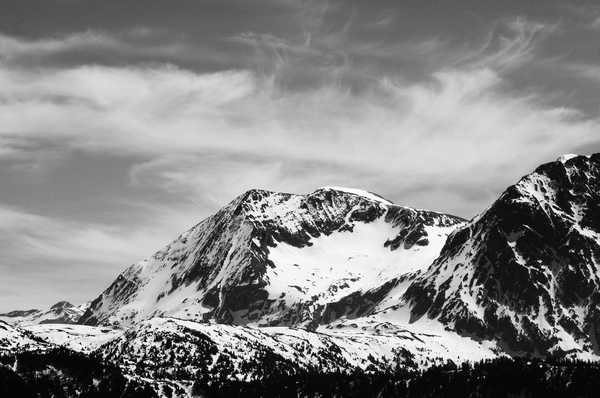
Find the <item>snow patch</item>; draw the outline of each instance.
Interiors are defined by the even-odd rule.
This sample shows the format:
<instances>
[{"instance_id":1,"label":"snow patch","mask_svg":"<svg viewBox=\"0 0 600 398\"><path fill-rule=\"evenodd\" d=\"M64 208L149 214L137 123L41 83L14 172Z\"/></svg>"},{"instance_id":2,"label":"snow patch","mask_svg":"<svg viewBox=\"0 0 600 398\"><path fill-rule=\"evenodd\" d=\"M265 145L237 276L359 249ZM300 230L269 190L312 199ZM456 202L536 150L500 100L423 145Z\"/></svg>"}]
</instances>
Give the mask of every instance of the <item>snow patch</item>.
<instances>
[{"instance_id":1,"label":"snow patch","mask_svg":"<svg viewBox=\"0 0 600 398\"><path fill-rule=\"evenodd\" d=\"M318 189L319 190L333 190L352 194L363 197L370 200L383 203L387 205L392 205L393 203L379 196L368 191L354 188L343 187L337 186L325 186Z\"/></svg>"},{"instance_id":2,"label":"snow patch","mask_svg":"<svg viewBox=\"0 0 600 398\"><path fill-rule=\"evenodd\" d=\"M103 344L116 338L122 335L124 331L102 327L98 327L81 325L65 324L41 324L28 326L24 328L32 333L36 336L51 344L62 346L76 351L88 353L98 348Z\"/></svg>"},{"instance_id":3,"label":"snow patch","mask_svg":"<svg viewBox=\"0 0 600 398\"><path fill-rule=\"evenodd\" d=\"M364 291L380 285L393 278L428 267L438 255L448 235L456 227L425 227L428 234L429 244L424 246L415 245L408 249L401 246L395 250L384 246L385 242L397 236L399 230L382 217L370 223L355 222L352 227L352 231L339 231L311 239L310 246L300 248L281 242L275 247L269 249L269 258L276 266L267 270L270 298L279 298L284 292L286 303L300 301L325 292L331 292L326 301L344 296L353 291Z\"/></svg>"}]
</instances>

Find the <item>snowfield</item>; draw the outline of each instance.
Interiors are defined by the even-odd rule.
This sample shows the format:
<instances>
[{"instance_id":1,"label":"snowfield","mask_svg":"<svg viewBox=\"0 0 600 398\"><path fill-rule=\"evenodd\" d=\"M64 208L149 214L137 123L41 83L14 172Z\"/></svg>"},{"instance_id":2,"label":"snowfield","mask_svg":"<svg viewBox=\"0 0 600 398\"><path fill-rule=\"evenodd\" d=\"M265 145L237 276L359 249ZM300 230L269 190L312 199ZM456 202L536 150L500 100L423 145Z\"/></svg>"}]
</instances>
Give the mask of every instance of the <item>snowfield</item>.
<instances>
[{"instance_id":1,"label":"snowfield","mask_svg":"<svg viewBox=\"0 0 600 398\"><path fill-rule=\"evenodd\" d=\"M87 353L94 351L103 344L116 338L123 334L122 330L82 325L66 324L43 324L23 327L37 337L51 344L68 348L75 351Z\"/></svg>"},{"instance_id":2,"label":"snowfield","mask_svg":"<svg viewBox=\"0 0 600 398\"><path fill-rule=\"evenodd\" d=\"M352 231L336 231L329 235L324 235L310 240L311 246L299 248L282 242L269 250L269 259L275 265L267 270L269 298L277 299L283 295L287 304L301 301L308 297L319 296L320 302L335 301L355 291L366 291L402 275L426 268L438 256L447 236L457 227L425 227L429 238L429 244L425 246L415 246L408 249L401 247L395 250L385 247L383 243L394 238L400 232L391 224L386 222L384 216L369 223L355 222Z\"/></svg>"},{"instance_id":3,"label":"snowfield","mask_svg":"<svg viewBox=\"0 0 600 398\"><path fill-rule=\"evenodd\" d=\"M415 368L425 368L434 364L441 364L450 359L458 363L496 357L498 352L492 342L480 343L452 332L445 331L441 325L437 325L427 332L417 331L406 325L399 324L373 317L351 321L340 321L312 332L301 329L282 327L264 327L260 328L209 323L200 323L170 318L155 318L143 322L126 334L101 347L100 352L107 358L121 364L132 372L141 367L151 372L165 372L174 374L178 369L191 376L201 369L210 374L219 370L218 363L223 357L232 362L235 370L231 376L240 380L249 380L259 377L263 365L262 360L265 352L280 359L284 364L306 370L316 368L323 372L352 372L356 369L383 370L398 363ZM171 352L181 352L186 354L173 356ZM138 358L145 358L141 366Z\"/></svg>"},{"instance_id":4,"label":"snowfield","mask_svg":"<svg viewBox=\"0 0 600 398\"><path fill-rule=\"evenodd\" d=\"M25 351L32 350L45 349L49 346L45 342L37 340L36 338L25 331L0 320L0 353L19 351Z\"/></svg>"}]
</instances>

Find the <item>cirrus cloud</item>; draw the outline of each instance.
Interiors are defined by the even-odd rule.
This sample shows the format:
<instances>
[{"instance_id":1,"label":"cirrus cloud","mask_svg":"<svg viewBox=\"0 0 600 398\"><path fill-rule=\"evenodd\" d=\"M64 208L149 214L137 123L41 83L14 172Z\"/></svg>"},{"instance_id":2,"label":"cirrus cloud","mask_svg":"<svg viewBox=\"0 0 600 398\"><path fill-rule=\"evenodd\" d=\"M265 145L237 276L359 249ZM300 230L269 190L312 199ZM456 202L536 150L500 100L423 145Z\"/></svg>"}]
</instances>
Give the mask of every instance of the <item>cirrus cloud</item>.
<instances>
[{"instance_id":1,"label":"cirrus cloud","mask_svg":"<svg viewBox=\"0 0 600 398\"><path fill-rule=\"evenodd\" d=\"M100 290L125 263L147 255L160 244L250 187L303 193L324 185L349 185L369 189L402 204L472 216L490 203L502 189L538 164L598 143L598 119L572 106L548 101L548 93L529 87L514 87L512 74L540 63L539 48L546 38L557 33L556 25L530 21L526 18L500 19L486 37L467 45L433 35L393 41L353 35L355 29L371 29L379 33L393 26L397 18L376 19L362 25L356 13L351 13L331 30L324 21L330 7L323 7L303 23L305 34L287 37L248 31L224 37L221 42L246 47L239 61L213 72L180 66L178 61L213 56L216 52L185 42L170 46L136 45L153 33L142 28L127 37L91 31L35 40L0 35L0 161L7 184L30 185L30 189L11 197L9 189L0 194L0 245L7 258L0 268L16 285L28 283L42 292L33 300L13 291L12 296L32 305L48 297L60 298L58 291L44 287L41 263L48 262L53 272L70 272L64 285L93 274L99 281L70 293L69 299L84 300L89 289ZM118 65L102 62L46 63L58 54L83 52L91 49L116 54L143 52L145 57L159 59L175 54L168 62L134 62ZM55 193L36 201L36 192L50 191L59 183L71 201ZM94 203L92 207L67 207L78 201ZM87 176L96 179L98 186L81 181Z\"/></svg>"}]
</instances>

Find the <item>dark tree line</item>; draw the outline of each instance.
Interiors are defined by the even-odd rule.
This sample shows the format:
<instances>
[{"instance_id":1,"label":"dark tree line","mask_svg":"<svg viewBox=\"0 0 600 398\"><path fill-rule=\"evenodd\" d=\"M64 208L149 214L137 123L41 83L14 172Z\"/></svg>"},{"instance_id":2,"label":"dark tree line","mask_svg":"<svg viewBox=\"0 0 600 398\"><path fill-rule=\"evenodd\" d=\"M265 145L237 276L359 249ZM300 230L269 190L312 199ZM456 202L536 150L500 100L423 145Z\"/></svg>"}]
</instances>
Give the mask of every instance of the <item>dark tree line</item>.
<instances>
[{"instance_id":1,"label":"dark tree line","mask_svg":"<svg viewBox=\"0 0 600 398\"><path fill-rule=\"evenodd\" d=\"M268 377L260 381L248 382L239 382L227 380L219 380L208 382L199 377L192 388L197 395L213 398L228 397L263 397L267 398L286 397L356 398L363 397L398 397L413 398L454 397L475 398L534 397L600 397L600 364L581 361L547 361L528 359L500 358L458 366L450 362L442 366L435 366L424 371L397 369L386 372L373 373L357 372L353 374L305 372L293 376L287 375L278 375L276 370Z\"/></svg>"},{"instance_id":2,"label":"dark tree line","mask_svg":"<svg viewBox=\"0 0 600 398\"><path fill-rule=\"evenodd\" d=\"M6 355L0 356L0 397L37 398L69 398L73 397L90 398L130 398L157 397L156 393L147 385L127 380L118 367L104 362L94 356L87 355L61 348L40 352L25 352L12 355Z\"/></svg>"},{"instance_id":3,"label":"dark tree line","mask_svg":"<svg viewBox=\"0 0 600 398\"><path fill-rule=\"evenodd\" d=\"M387 371L357 371L353 373L321 373L315 370L301 371L284 367L274 358L263 358L263 369L258 380L242 382L232 380L231 374L239 370L223 355L216 369L199 370L193 382L192 394L209 398L261 397L270 398L286 397L307 398L399 397L412 398L454 397L477 398L524 397L600 397L600 364L582 361L521 359L500 358L458 366L451 362L422 371L406 366L391 368ZM0 397L51 398L126 398L159 397L153 387L160 390L160 396L182 396L183 391L172 384L151 385L142 381L126 378L119 367L103 362L100 358L63 349L41 352L31 352L0 356Z\"/></svg>"}]
</instances>

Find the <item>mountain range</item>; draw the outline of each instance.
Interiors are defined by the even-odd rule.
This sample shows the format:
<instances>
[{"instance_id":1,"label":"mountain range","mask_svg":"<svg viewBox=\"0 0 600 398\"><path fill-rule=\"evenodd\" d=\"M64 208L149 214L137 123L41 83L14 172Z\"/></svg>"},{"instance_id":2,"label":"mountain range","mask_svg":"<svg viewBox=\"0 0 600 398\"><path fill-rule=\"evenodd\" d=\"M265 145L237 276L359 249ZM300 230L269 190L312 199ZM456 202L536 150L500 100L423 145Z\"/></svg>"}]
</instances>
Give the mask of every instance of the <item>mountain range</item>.
<instances>
[{"instance_id":1,"label":"mountain range","mask_svg":"<svg viewBox=\"0 0 600 398\"><path fill-rule=\"evenodd\" d=\"M598 360L600 351L600 153L589 156L567 155L541 166L505 190L491 206L470 220L447 214L401 206L367 191L338 187L324 187L306 195L249 190L151 256L126 268L103 292L82 307L60 302L47 310L14 311L0 316L0 353L51 349L58 346L92 355L119 366L130 378L151 381L154 391L167 389L177 396L188 396L198 375L208 379L259 380L275 369L288 375L303 371L332 372L382 372L392 367L422 369L449 361L457 363L502 357L564 358Z\"/></svg>"}]
</instances>

